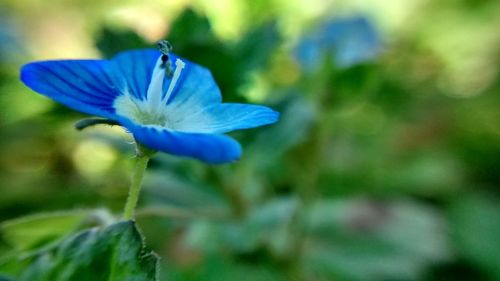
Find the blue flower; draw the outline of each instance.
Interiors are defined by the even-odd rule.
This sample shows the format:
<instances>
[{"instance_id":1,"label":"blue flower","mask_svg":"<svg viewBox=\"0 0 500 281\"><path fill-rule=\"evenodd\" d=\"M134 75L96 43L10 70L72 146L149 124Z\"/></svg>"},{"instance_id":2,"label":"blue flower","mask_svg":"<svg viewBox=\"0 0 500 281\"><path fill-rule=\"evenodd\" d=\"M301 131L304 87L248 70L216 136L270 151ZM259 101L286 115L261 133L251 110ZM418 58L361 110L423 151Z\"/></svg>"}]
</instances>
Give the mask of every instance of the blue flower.
<instances>
[{"instance_id":1,"label":"blue flower","mask_svg":"<svg viewBox=\"0 0 500 281\"><path fill-rule=\"evenodd\" d=\"M0 9L0 64L9 64L14 62L23 55L25 50L18 35L19 33L17 27L14 23L14 21L5 11Z\"/></svg>"},{"instance_id":2,"label":"blue flower","mask_svg":"<svg viewBox=\"0 0 500 281\"><path fill-rule=\"evenodd\" d=\"M223 134L234 130L251 128L276 122L279 117L278 113L264 106L233 103L222 103L221 93L209 70L172 53L168 54L168 67L165 66L165 55L154 49L124 51L109 60L59 60L34 62L24 65L21 70L21 80L31 89L75 110L115 121L127 129L137 142L150 149L180 156L192 157L210 163L224 163L236 160L240 157L242 152L240 144L232 138Z\"/></svg>"},{"instance_id":3,"label":"blue flower","mask_svg":"<svg viewBox=\"0 0 500 281\"><path fill-rule=\"evenodd\" d=\"M373 59L380 53L382 46L379 35L372 24L364 17L359 16L333 20L327 22L323 24L315 31L301 40L295 50L295 54L299 62L306 71L312 70L319 65L325 52L330 52L333 59L336 65L341 68L346 68Z\"/></svg>"}]
</instances>

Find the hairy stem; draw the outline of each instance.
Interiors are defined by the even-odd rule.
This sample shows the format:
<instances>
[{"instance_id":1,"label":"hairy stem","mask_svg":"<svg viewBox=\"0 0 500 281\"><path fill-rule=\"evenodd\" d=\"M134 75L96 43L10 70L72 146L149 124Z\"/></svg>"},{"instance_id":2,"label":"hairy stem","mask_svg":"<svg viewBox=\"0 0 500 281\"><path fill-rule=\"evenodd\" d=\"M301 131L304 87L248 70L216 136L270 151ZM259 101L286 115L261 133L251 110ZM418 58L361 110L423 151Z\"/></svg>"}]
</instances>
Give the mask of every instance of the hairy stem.
<instances>
[{"instance_id":1,"label":"hairy stem","mask_svg":"<svg viewBox=\"0 0 500 281\"><path fill-rule=\"evenodd\" d=\"M136 161L133 173L131 184L124 211L123 218L127 220L133 219L141 188L142 181L144 173L147 167L148 162L150 158L146 155L139 154L136 159Z\"/></svg>"}]
</instances>

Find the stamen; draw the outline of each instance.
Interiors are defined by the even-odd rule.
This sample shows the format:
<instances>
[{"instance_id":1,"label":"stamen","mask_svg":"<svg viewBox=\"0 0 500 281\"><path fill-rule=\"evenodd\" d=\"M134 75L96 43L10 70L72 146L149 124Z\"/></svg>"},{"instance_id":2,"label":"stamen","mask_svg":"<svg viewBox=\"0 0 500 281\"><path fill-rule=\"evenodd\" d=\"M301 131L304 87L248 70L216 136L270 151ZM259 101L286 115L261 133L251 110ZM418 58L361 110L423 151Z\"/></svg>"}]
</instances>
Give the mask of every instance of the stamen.
<instances>
[{"instance_id":1,"label":"stamen","mask_svg":"<svg viewBox=\"0 0 500 281\"><path fill-rule=\"evenodd\" d=\"M180 76L183 69L184 69L185 65L185 64L181 59L177 58L175 63L176 65L175 72L173 73L173 77L167 91L165 96L163 100L165 104L167 103L171 95Z\"/></svg>"},{"instance_id":2,"label":"stamen","mask_svg":"<svg viewBox=\"0 0 500 281\"><path fill-rule=\"evenodd\" d=\"M168 89L163 97L163 83L166 73L166 69L162 65L162 57L158 58L158 59L152 75L152 78L147 91L147 97L149 110L147 111L153 116L155 116L155 118L161 114L163 106L165 106L171 95L181 75L182 70L185 66L185 63L180 59L176 59L176 66L175 71L171 80Z\"/></svg>"},{"instance_id":3,"label":"stamen","mask_svg":"<svg viewBox=\"0 0 500 281\"><path fill-rule=\"evenodd\" d=\"M162 102L162 94L163 82L165 78L166 73L166 69L162 65L162 59L158 57L151 79L151 81L148 87L147 94L147 98L150 110L148 111L155 115L160 109Z\"/></svg>"}]
</instances>

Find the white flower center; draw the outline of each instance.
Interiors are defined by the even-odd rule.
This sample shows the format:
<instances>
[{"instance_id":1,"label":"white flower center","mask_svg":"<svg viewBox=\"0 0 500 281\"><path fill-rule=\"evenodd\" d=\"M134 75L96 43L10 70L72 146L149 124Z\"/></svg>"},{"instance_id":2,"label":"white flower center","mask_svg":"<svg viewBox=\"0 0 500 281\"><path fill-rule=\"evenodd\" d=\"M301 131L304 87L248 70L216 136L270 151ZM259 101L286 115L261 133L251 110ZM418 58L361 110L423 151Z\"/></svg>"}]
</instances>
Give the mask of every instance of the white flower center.
<instances>
[{"instance_id":1,"label":"white flower center","mask_svg":"<svg viewBox=\"0 0 500 281\"><path fill-rule=\"evenodd\" d=\"M160 56L155 65L145 100L141 100L133 96L127 91L115 99L115 100L113 105L117 114L124 116L140 124L147 125L155 125L165 127L173 127L174 124L169 123L168 113L166 109L166 106L178 82L182 72L186 65L181 59L177 58L175 62L175 70L165 95L163 89L164 80L166 76L166 68Z\"/></svg>"}]
</instances>

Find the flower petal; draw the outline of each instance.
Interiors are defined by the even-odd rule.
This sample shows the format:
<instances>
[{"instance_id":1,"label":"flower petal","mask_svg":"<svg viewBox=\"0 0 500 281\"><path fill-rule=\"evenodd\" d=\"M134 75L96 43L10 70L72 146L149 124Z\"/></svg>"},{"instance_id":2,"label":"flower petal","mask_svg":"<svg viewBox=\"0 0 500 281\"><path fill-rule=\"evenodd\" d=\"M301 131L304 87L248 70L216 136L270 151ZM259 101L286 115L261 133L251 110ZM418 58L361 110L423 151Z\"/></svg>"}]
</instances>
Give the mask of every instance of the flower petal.
<instances>
[{"instance_id":1,"label":"flower petal","mask_svg":"<svg viewBox=\"0 0 500 281\"><path fill-rule=\"evenodd\" d=\"M335 20L334 21L327 23L323 28L321 39L324 45L333 48L335 61L338 66L346 68L373 59L380 53L382 46L381 40L374 26L370 23L366 17L358 16Z\"/></svg>"},{"instance_id":2,"label":"flower petal","mask_svg":"<svg viewBox=\"0 0 500 281\"><path fill-rule=\"evenodd\" d=\"M134 50L122 52L118 54L110 60L110 72L112 80L121 93L127 93L141 100L145 99L154 68L157 60L162 55L159 51L152 49L144 49L140 50Z\"/></svg>"},{"instance_id":3,"label":"flower petal","mask_svg":"<svg viewBox=\"0 0 500 281\"><path fill-rule=\"evenodd\" d=\"M109 118L114 118L114 114L113 101L119 93L113 86L106 68L107 68L108 61L98 60L61 60L57 61L44 61L29 63L23 66L21 70L21 80L31 89L67 106L75 110L89 114Z\"/></svg>"},{"instance_id":4,"label":"flower petal","mask_svg":"<svg viewBox=\"0 0 500 281\"><path fill-rule=\"evenodd\" d=\"M228 103L224 103L206 107L197 113L187 116L183 119L178 121L174 126L175 129L180 131L187 132L211 133L220 134L235 130L251 128L274 123L279 119L279 113L265 106L244 104Z\"/></svg>"},{"instance_id":5,"label":"flower petal","mask_svg":"<svg viewBox=\"0 0 500 281\"><path fill-rule=\"evenodd\" d=\"M240 144L233 139L227 136L215 134L185 133L173 131L168 129L156 126L144 126L133 123L127 120L121 123L133 134L136 141L149 148L171 154L199 159L205 162L216 164L220 164L234 161L240 158L242 151Z\"/></svg>"},{"instance_id":6,"label":"flower petal","mask_svg":"<svg viewBox=\"0 0 500 281\"><path fill-rule=\"evenodd\" d=\"M191 114L211 104L220 104L222 101L221 93L210 71L207 69L201 66L181 58L184 63L186 64L181 76L179 83L179 85L167 102L167 110L170 110L185 114ZM177 56L171 55L173 60L177 59Z\"/></svg>"}]
</instances>

